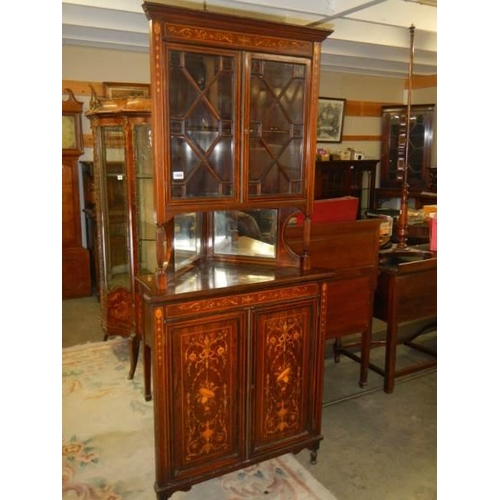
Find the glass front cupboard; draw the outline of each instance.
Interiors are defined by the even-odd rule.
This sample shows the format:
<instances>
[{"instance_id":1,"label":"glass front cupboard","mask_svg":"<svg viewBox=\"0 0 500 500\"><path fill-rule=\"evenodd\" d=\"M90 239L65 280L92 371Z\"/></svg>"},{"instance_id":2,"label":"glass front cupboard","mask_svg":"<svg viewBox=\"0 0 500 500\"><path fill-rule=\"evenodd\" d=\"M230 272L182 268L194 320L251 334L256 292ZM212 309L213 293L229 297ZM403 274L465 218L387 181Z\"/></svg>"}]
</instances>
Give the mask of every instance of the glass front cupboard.
<instances>
[{"instance_id":1,"label":"glass front cupboard","mask_svg":"<svg viewBox=\"0 0 500 500\"><path fill-rule=\"evenodd\" d=\"M150 99L136 98L109 100L99 100L94 94L91 104L91 109L85 114L91 122L94 145L94 165L99 281L98 285L101 308L101 323L107 337L117 335L129 337L132 343L139 341L135 334L140 308L136 307L139 299L136 293L135 275L155 270L156 232L154 221L152 145L150 119ZM134 362L130 372L132 376L135 366ZM133 358L136 362L135 349Z\"/></svg>"},{"instance_id":2,"label":"glass front cupboard","mask_svg":"<svg viewBox=\"0 0 500 500\"><path fill-rule=\"evenodd\" d=\"M150 52L155 194L154 200L157 228L156 271L138 276L141 291L143 355L146 399L153 397L155 421L156 494L163 500L177 490L185 490L196 483L288 452L308 448L314 462L321 439L321 419L326 287L334 272L311 269L307 248L314 197L315 140L321 42L331 33L325 30L147 2L142 5L150 22ZM305 213L303 254L293 253L284 240L284 227L297 209Z\"/></svg>"}]
</instances>

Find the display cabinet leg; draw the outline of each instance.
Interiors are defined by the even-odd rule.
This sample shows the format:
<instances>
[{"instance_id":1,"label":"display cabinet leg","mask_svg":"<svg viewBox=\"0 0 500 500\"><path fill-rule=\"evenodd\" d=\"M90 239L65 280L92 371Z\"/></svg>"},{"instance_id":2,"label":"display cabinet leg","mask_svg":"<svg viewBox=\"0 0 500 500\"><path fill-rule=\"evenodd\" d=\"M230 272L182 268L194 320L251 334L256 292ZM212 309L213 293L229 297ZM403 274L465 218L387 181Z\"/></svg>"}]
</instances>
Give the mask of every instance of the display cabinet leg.
<instances>
[{"instance_id":1,"label":"display cabinet leg","mask_svg":"<svg viewBox=\"0 0 500 500\"><path fill-rule=\"evenodd\" d=\"M130 368L128 378L131 381L134 377L135 372L138 360L140 345L140 338L137 334L130 335L129 341L130 363Z\"/></svg>"},{"instance_id":2,"label":"display cabinet leg","mask_svg":"<svg viewBox=\"0 0 500 500\"><path fill-rule=\"evenodd\" d=\"M144 396L146 401L151 401L152 397L151 388L151 348L143 341L143 360L144 392Z\"/></svg>"},{"instance_id":3,"label":"display cabinet leg","mask_svg":"<svg viewBox=\"0 0 500 500\"><path fill-rule=\"evenodd\" d=\"M310 451L310 463L313 465L315 465L317 462L318 449L316 448L311 450Z\"/></svg>"}]
</instances>

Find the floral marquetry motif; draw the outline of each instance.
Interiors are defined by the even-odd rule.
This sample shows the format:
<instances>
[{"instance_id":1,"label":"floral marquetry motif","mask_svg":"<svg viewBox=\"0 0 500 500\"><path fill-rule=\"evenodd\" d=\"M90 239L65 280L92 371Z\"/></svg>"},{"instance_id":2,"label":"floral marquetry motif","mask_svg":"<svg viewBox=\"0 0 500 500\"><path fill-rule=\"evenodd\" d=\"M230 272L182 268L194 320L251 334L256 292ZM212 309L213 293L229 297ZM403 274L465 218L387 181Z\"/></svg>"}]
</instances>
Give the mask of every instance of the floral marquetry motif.
<instances>
[{"instance_id":1,"label":"floral marquetry motif","mask_svg":"<svg viewBox=\"0 0 500 500\"><path fill-rule=\"evenodd\" d=\"M207 311L224 310L234 307L249 306L254 304L269 303L276 301L295 299L300 297L304 297L317 292L317 284L304 285L248 294L243 294L230 297L225 297L218 299L213 299L197 301L193 301L183 304L168 306L168 314L182 314Z\"/></svg>"},{"instance_id":2,"label":"floral marquetry motif","mask_svg":"<svg viewBox=\"0 0 500 500\"><path fill-rule=\"evenodd\" d=\"M233 452L236 436L234 427L240 417L237 413L238 395L236 391L238 377L237 373L238 365L235 353L237 351L239 320L235 318L228 320L222 320L206 323L187 322L185 327L175 328L174 339L175 350L183 361L179 369L179 389L182 400L182 408L178 416L180 425L176 429L176 438L181 440L183 462L190 464Z\"/></svg>"},{"instance_id":3,"label":"floral marquetry motif","mask_svg":"<svg viewBox=\"0 0 500 500\"><path fill-rule=\"evenodd\" d=\"M311 43L298 40L289 40L281 38L248 35L244 35L227 31L202 28L194 28L190 26L167 24L166 27L167 35L172 38L176 38L184 40L202 41L205 42L236 45L240 47L253 49L260 48L286 50L295 53L301 53L308 54L311 49Z\"/></svg>"},{"instance_id":4,"label":"floral marquetry motif","mask_svg":"<svg viewBox=\"0 0 500 500\"><path fill-rule=\"evenodd\" d=\"M262 377L257 385L262 385L262 408L257 408L257 413L263 415L260 424L260 438L264 441L273 440L295 434L303 429L304 423L304 412L305 384L307 384L307 374L304 374L304 364L309 352L308 344L311 313L310 307L299 307L284 311L268 313L261 316L257 324L259 332L258 336L262 335Z\"/></svg>"}]
</instances>

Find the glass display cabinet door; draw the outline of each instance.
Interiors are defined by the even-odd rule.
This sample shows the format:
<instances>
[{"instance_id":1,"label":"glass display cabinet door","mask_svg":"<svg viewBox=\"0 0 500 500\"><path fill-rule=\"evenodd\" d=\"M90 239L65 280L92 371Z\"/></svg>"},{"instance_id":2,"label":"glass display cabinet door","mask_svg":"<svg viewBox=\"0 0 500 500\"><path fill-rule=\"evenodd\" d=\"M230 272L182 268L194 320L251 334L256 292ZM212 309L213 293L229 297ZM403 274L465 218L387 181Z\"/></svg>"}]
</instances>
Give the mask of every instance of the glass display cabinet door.
<instances>
[{"instance_id":1,"label":"glass display cabinet door","mask_svg":"<svg viewBox=\"0 0 500 500\"><path fill-rule=\"evenodd\" d=\"M430 158L433 134L432 132L433 106L417 106L412 108L409 132L408 165L408 174L407 181L410 187L419 188L427 187L429 174ZM404 160L404 145L407 129L407 108L387 111L383 119L388 129L386 170L381 179L381 186L400 186L402 178L401 174Z\"/></svg>"},{"instance_id":2,"label":"glass display cabinet door","mask_svg":"<svg viewBox=\"0 0 500 500\"><path fill-rule=\"evenodd\" d=\"M117 288L123 288L130 292L131 284L131 274L129 230L129 221L128 192L125 156L125 138L123 128L119 126L104 126L100 129L102 146L101 185L102 220L101 230L103 243L102 247L103 259L102 280L107 293Z\"/></svg>"},{"instance_id":3,"label":"glass display cabinet door","mask_svg":"<svg viewBox=\"0 0 500 500\"><path fill-rule=\"evenodd\" d=\"M217 199L234 200L237 194L236 189L239 175L234 162L238 157L238 134L236 117L240 117L239 106L234 98L238 77L239 59L234 53L221 51L217 53L202 53L179 50L168 50L169 87L168 106L170 141L169 169L167 170L170 200L184 202L188 199Z\"/></svg>"},{"instance_id":4,"label":"glass display cabinet door","mask_svg":"<svg viewBox=\"0 0 500 500\"><path fill-rule=\"evenodd\" d=\"M308 66L305 62L298 62L291 59L278 61L254 56L250 60L251 73L250 78L249 142L248 195L250 199L265 196L302 196L304 191L305 100Z\"/></svg>"},{"instance_id":5,"label":"glass display cabinet door","mask_svg":"<svg viewBox=\"0 0 500 500\"><path fill-rule=\"evenodd\" d=\"M135 170L136 193L137 241L138 274L153 273L156 268L156 230L155 221L152 146L151 127L149 123L143 123L133 125L134 166Z\"/></svg>"}]
</instances>

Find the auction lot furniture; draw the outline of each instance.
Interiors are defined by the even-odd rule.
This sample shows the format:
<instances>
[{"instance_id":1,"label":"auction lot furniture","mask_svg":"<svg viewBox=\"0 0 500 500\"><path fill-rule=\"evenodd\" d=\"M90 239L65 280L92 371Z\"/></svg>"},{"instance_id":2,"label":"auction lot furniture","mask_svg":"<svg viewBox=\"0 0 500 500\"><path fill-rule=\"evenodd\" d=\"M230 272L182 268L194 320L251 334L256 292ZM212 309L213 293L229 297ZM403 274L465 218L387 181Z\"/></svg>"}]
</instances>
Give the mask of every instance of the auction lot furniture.
<instances>
[{"instance_id":1,"label":"auction lot furniture","mask_svg":"<svg viewBox=\"0 0 500 500\"><path fill-rule=\"evenodd\" d=\"M384 391L391 394L394 390L395 378L421 371L432 369L437 366L437 353L414 341L421 335L437 324L437 253L428 251L429 244L408 247L417 250L422 250L420 257L408 250L406 256L397 256L389 250L380 252L379 272L374 299L373 316L387 323L386 339L379 341L370 341L370 348L385 347L385 359L384 368L366 360L369 356L362 347L360 356L352 348L359 347L359 341L343 345L340 338L335 345L335 356L344 355L360 363L362 367L368 365L370 369L384 377ZM400 369L396 369L398 345L404 345L425 353L431 358ZM425 324L409 338L402 339L398 336L400 324L413 321ZM363 346L367 341L365 337L362 341Z\"/></svg>"},{"instance_id":2,"label":"auction lot furniture","mask_svg":"<svg viewBox=\"0 0 500 500\"><path fill-rule=\"evenodd\" d=\"M359 209L358 218L365 218L365 211L375 209L375 196L376 174L377 166L380 160L374 159L366 160L342 160L316 161L315 192L315 199L321 199L348 196L353 196L359 198Z\"/></svg>"},{"instance_id":3,"label":"auction lot furniture","mask_svg":"<svg viewBox=\"0 0 500 500\"><path fill-rule=\"evenodd\" d=\"M133 377L136 368L139 338L137 334L137 324L141 320L135 316L140 313L139 298L136 288L135 275L155 271L156 228L154 223L153 190L153 166L151 132L151 102L149 98L131 97L116 99L99 98L93 94L86 116L90 121L93 133L94 157L93 167L95 192L95 210L97 245L98 285L101 312L101 324L106 337L118 335L129 338L131 357L129 378Z\"/></svg>"},{"instance_id":4,"label":"auction lot furniture","mask_svg":"<svg viewBox=\"0 0 500 500\"><path fill-rule=\"evenodd\" d=\"M373 301L378 272L379 244L379 221L373 219L328 223L313 223L311 233L310 252L313 266L335 269L335 276L328 282L326 316L326 340L335 339L334 348L335 360L339 361L340 341L342 337L353 334L361 333L361 361L359 385L363 387L367 384L370 355ZM286 231L286 242L297 252L301 252L299 227L288 227Z\"/></svg>"},{"instance_id":5,"label":"auction lot furniture","mask_svg":"<svg viewBox=\"0 0 500 500\"><path fill-rule=\"evenodd\" d=\"M374 317L387 322L387 331L385 345L385 369L370 365L373 370L384 376L384 391L391 394L394 390L395 378L437 366L437 359L432 359L402 369L396 370L398 338L398 327L402 322L428 319L433 322L437 316L437 252L428 252L427 258L417 260L401 257L393 257L388 253L381 254L380 271L374 302ZM436 353L428 350L412 341L421 333L417 332L410 340L406 340L404 344L410 347L421 350L436 358Z\"/></svg>"},{"instance_id":6,"label":"auction lot furniture","mask_svg":"<svg viewBox=\"0 0 500 500\"><path fill-rule=\"evenodd\" d=\"M308 251L314 190L315 143L321 43L332 31L147 2L142 5L149 20L154 168L154 208L156 228L155 271L136 278L141 288L139 335L142 339L146 397L153 397L155 423L156 492L159 500L165 500L176 490L188 490L192 485L263 460L307 448L315 461L321 437L324 338L327 282L335 271L313 269ZM302 255L292 252L284 240L284 230L290 217L299 210L304 215ZM153 375L153 395L148 380L150 367Z\"/></svg>"}]
</instances>

